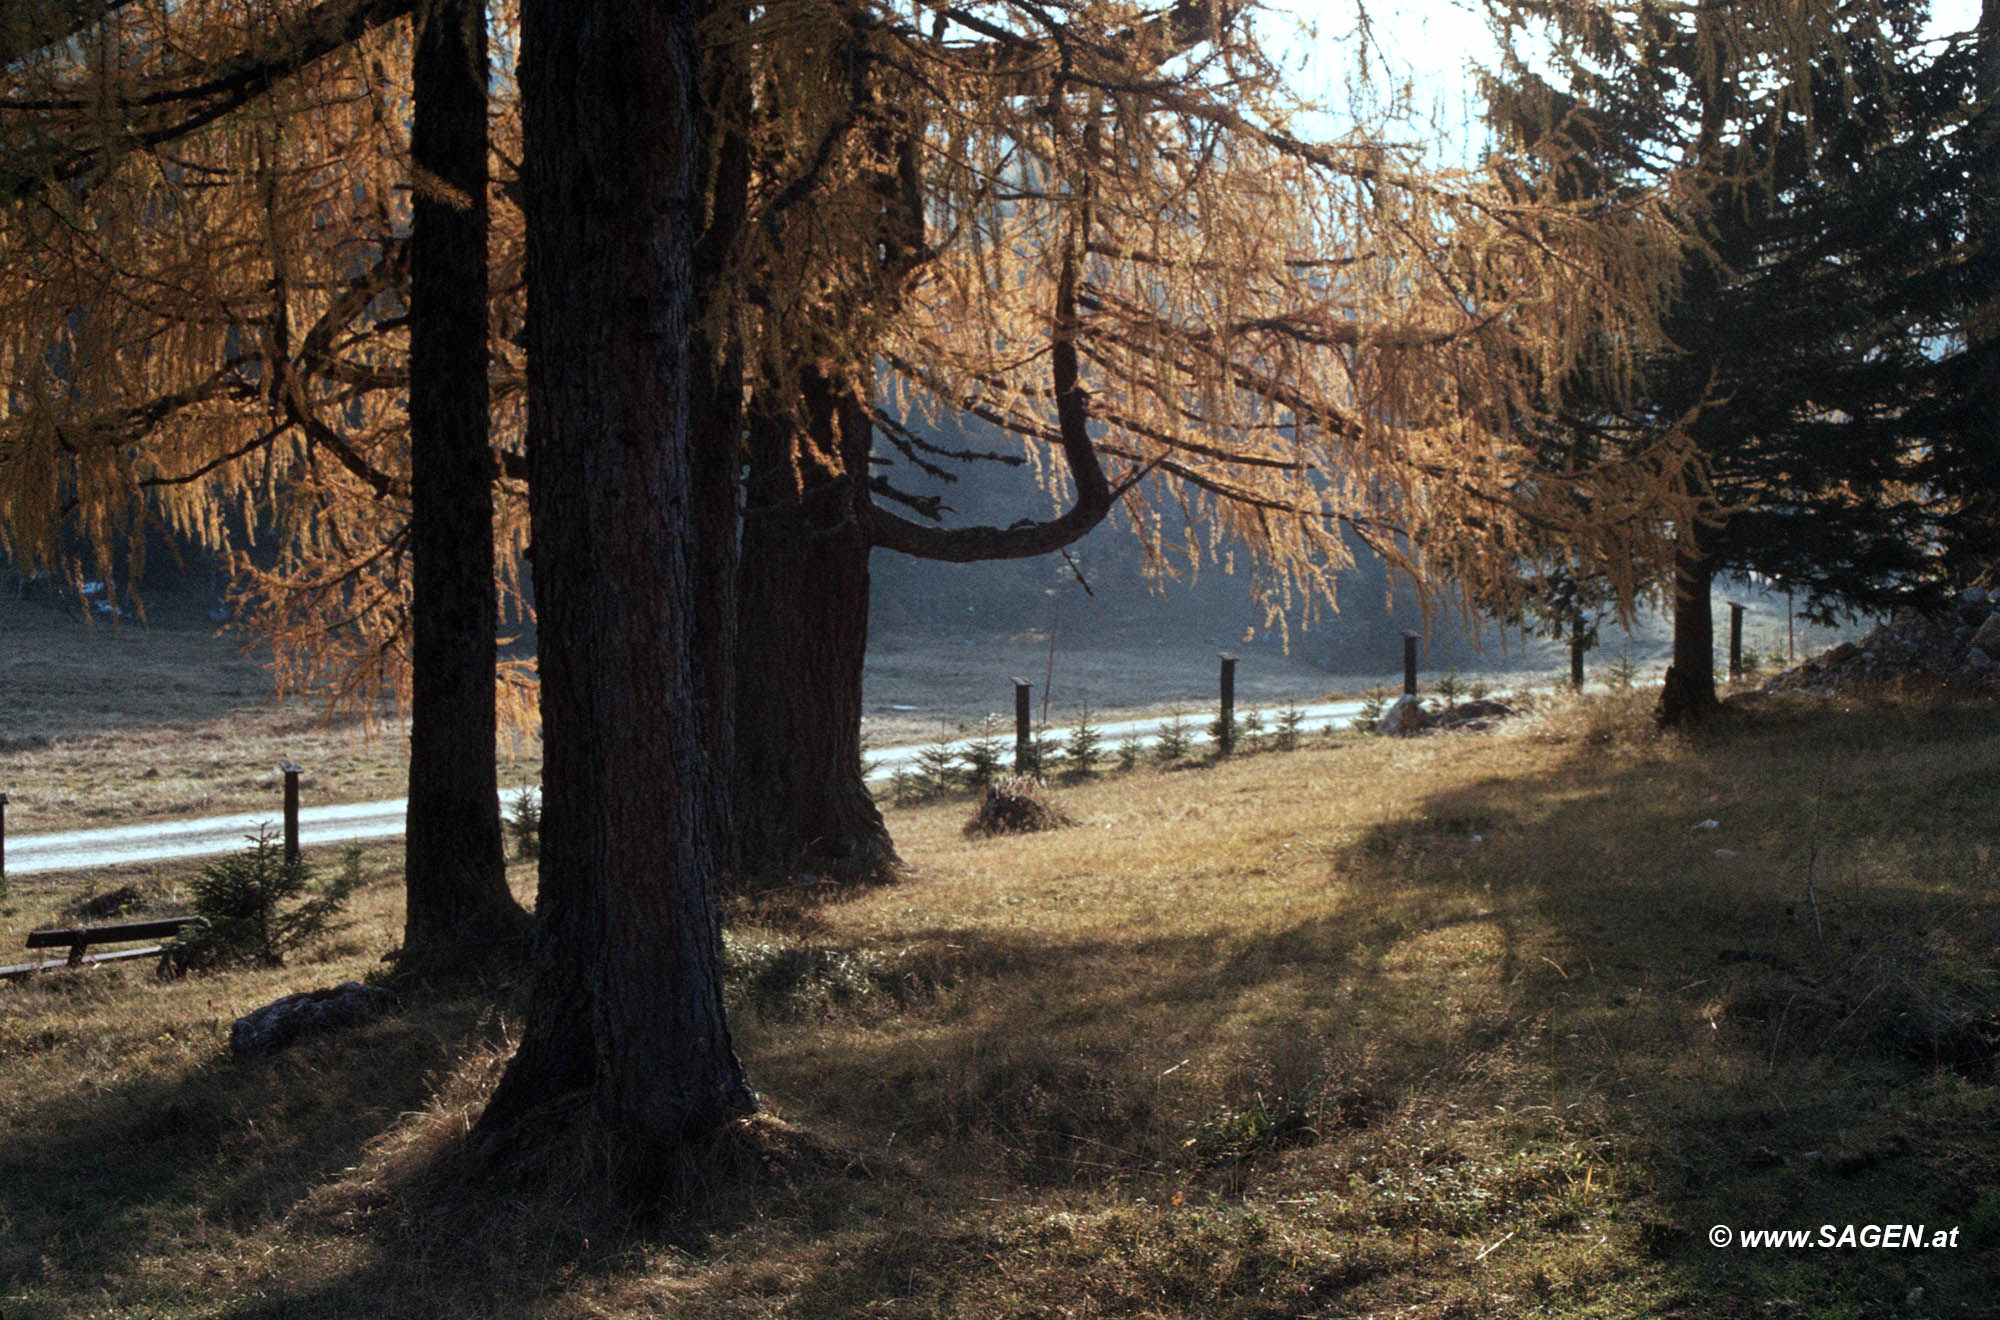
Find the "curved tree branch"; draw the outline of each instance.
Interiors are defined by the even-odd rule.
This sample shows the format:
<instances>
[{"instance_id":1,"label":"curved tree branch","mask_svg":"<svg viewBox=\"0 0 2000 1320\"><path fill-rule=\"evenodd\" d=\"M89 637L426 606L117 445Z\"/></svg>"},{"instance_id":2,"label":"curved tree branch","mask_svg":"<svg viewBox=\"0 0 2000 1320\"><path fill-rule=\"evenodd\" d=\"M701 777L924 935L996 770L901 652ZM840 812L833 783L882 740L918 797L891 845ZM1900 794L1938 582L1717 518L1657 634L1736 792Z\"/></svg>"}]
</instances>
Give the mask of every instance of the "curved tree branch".
<instances>
[{"instance_id":1,"label":"curved tree branch","mask_svg":"<svg viewBox=\"0 0 2000 1320\"><path fill-rule=\"evenodd\" d=\"M952 528L927 527L868 502L866 531L871 545L922 558L958 562L1033 557L1070 545L1101 523L1131 482L1114 489L1106 477L1088 432L1089 396L1081 384L1077 336L1077 259L1074 244L1065 254L1058 281L1051 356L1060 445L1076 489L1075 503L1057 518L1038 522L1024 520L1006 528L983 526Z\"/></svg>"}]
</instances>

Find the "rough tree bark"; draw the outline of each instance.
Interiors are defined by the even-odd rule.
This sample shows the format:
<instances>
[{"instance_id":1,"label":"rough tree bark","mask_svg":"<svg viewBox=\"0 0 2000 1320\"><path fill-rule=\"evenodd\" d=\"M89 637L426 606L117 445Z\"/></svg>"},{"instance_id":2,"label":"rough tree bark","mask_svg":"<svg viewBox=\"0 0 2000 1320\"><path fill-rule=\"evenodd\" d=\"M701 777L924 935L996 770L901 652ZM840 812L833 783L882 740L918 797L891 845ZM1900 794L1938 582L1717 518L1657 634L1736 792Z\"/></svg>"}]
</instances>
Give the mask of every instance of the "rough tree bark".
<instances>
[{"instance_id":1,"label":"rough tree bark","mask_svg":"<svg viewBox=\"0 0 2000 1320\"><path fill-rule=\"evenodd\" d=\"M506 885L495 754L495 599L487 340L487 123L485 14L482 0L432 0L422 8L414 63L415 119L411 153L418 181L412 221L411 387L412 702L403 970L432 966L525 933L528 920Z\"/></svg>"},{"instance_id":2,"label":"rough tree bark","mask_svg":"<svg viewBox=\"0 0 2000 1320\"><path fill-rule=\"evenodd\" d=\"M703 689L704 745L718 783L728 789L735 783L736 723L739 709L737 661L739 562L739 497L742 487L740 448L744 413L744 369L738 345L721 352L711 340L711 303L731 292L723 286L730 251L748 212L752 153L745 137L752 115L748 70L741 48L724 42L704 51L705 107L713 107L713 161L706 226L694 250L694 273L697 284L697 323L691 330L691 428L698 451L707 457L696 466L696 509L700 580L708 585L699 598L694 636L703 646L698 677ZM734 857L736 807L730 791L709 794L712 830Z\"/></svg>"},{"instance_id":3,"label":"rough tree bark","mask_svg":"<svg viewBox=\"0 0 2000 1320\"><path fill-rule=\"evenodd\" d=\"M701 706L729 637L697 639L693 622L716 618L714 552L698 542L725 521L701 505L729 487L707 465L734 463L733 436L692 430L692 329L701 294L693 264L705 161L699 115L699 5L628 0L527 0L523 7L524 182L528 230L530 511L538 605L545 771L539 926L522 1040L473 1136L489 1159L528 1158L551 1122L587 1112L587 1127L639 1170L754 1108L723 1014L713 880L725 846L714 796L727 791L703 745L714 725Z\"/></svg>"},{"instance_id":4,"label":"rough tree bark","mask_svg":"<svg viewBox=\"0 0 2000 1320\"><path fill-rule=\"evenodd\" d=\"M1975 268L1993 269L1995 234L2000 231L2000 0L1983 0L1977 31L1976 89L1979 128L1968 153L1975 163L1977 186L1972 228L1983 237L1976 247ZM1983 287L1974 292L1974 304L1965 317L1966 335L1973 362L1968 393L1972 396L1974 427L1983 427L1988 457L2000 448L2000 300L1989 272ZM1973 496L1970 516L1984 519L1988 536L2000 541L2000 496L1990 488ZM1988 581L2000 581L2000 556L1984 565Z\"/></svg>"},{"instance_id":5,"label":"rough tree bark","mask_svg":"<svg viewBox=\"0 0 2000 1320\"><path fill-rule=\"evenodd\" d=\"M751 420L742 543L735 792L737 875L745 887L801 873L830 874L845 879L875 879L890 875L899 862L885 824L860 775L860 725L869 595L866 475L872 431L864 409L852 394L810 367L802 373L800 410L811 433L811 448L797 445L790 418L763 413ZM838 455L837 468L818 455Z\"/></svg>"},{"instance_id":6,"label":"rough tree bark","mask_svg":"<svg viewBox=\"0 0 2000 1320\"><path fill-rule=\"evenodd\" d=\"M1665 728L1687 727L1712 714L1718 707L1714 678L1712 589L1713 567L1695 528L1683 529L1677 554L1673 608L1673 654L1665 679L1657 712L1658 723Z\"/></svg>"}]
</instances>

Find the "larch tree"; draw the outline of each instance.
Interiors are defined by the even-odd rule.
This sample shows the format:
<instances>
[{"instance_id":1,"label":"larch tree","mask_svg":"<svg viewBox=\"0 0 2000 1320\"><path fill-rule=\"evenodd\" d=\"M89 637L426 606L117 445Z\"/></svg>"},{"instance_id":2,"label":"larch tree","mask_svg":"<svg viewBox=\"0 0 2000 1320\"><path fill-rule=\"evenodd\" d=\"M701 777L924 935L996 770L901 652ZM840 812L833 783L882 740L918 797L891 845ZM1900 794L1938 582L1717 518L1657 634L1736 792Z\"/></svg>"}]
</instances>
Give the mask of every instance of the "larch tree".
<instances>
[{"instance_id":1,"label":"larch tree","mask_svg":"<svg viewBox=\"0 0 2000 1320\"><path fill-rule=\"evenodd\" d=\"M1534 472L1513 432L1539 386L1592 360L1606 379L1626 378L1680 257L1651 196L1559 202L1511 198L1497 178L1435 169L1365 128L1336 143L1301 141L1266 62L1226 9L1079 4L1043 7L919 7L907 15L841 3L765 11L763 66L781 70L795 31L841 34L844 73L809 89L789 75L765 104L764 221L747 229L746 285L812 293L745 306L746 340L804 360L769 362L750 440L737 791L739 858L747 875L880 870L895 854L857 770L868 550L960 561L1048 553L1091 528L1122 497L1154 560L1238 553L1255 564L1269 604L1330 600L1353 535L1423 585L1512 582L1531 529L1641 563L1659 547L1639 510L1675 502L1673 438L1564 473ZM1018 436L1067 509L1008 528L944 527L939 503L898 491L895 462L939 473L976 456L925 438L917 419L980 418ZM1557 495L1580 484L1599 492L1589 507ZM779 23L811 8L825 15L806 29Z\"/></svg>"},{"instance_id":2,"label":"larch tree","mask_svg":"<svg viewBox=\"0 0 2000 1320\"><path fill-rule=\"evenodd\" d=\"M745 879L821 870L850 877L885 875L897 861L886 827L859 772L862 683L867 633L870 553L883 531L874 496L894 493L870 472L882 427L909 454L922 442L877 407L876 354L886 324L902 315L905 287L925 263L925 120L932 112L921 79L898 71L897 49L934 62L945 49L943 20L928 41L868 4L834 3L774 8L741 29L738 40L759 49L759 77L747 101L763 131L745 138L760 147L760 225L737 246L806 294L747 308L744 338L763 347L745 439L747 473L738 618L742 637L734 793L736 870ZM1045 553L1085 535L1109 513L1115 499L1088 434L1074 347L1065 328L1075 315L1073 289L1045 323L1055 372L1071 392L1059 451L1078 492L1072 507L1055 518L931 538L966 559ZM1207 6L1184 2L1146 23L1133 20L1116 37L1154 62L1194 44L1217 18ZM1004 84L1007 66L1027 61L1031 44L1004 34L977 52ZM843 45L843 61L825 62L816 47L830 33Z\"/></svg>"},{"instance_id":3,"label":"larch tree","mask_svg":"<svg viewBox=\"0 0 2000 1320\"><path fill-rule=\"evenodd\" d=\"M239 570L272 603L282 687L298 691L328 676L363 706L388 683L411 697L412 755L406 947L415 957L520 934L526 918L505 886L494 761L494 527L489 449L485 16L479 4L424 4L414 54L399 17L411 8L377 1L230 12L195 6L111 6L78 29L90 38L35 47L9 64L0 131L9 135L7 226L8 393L0 433L5 529L14 546L46 554L66 518L102 556L150 521L235 554ZM245 552L244 535L276 541L275 562ZM399 659L409 633L418 651L411 690ZM402 138L415 99L414 143Z\"/></svg>"},{"instance_id":4,"label":"larch tree","mask_svg":"<svg viewBox=\"0 0 2000 1320\"><path fill-rule=\"evenodd\" d=\"M703 541L732 524L734 484L706 475L734 469L734 434L696 430L697 340L709 274L696 269L710 165L696 5L633 0L526 0L522 22L523 186L527 222L529 483L540 649L545 795L534 972L520 1044L473 1135L491 1160L527 1159L552 1126L577 1116L617 1154L622 1173L647 1181L691 1141L755 1109L723 1016L715 884L728 846L714 800L729 787L705 745L717 726L702 712L713 666L729 661L729 629L703 634L697 625L726 620L728 550Z\"/></svg>"}]
</instances>

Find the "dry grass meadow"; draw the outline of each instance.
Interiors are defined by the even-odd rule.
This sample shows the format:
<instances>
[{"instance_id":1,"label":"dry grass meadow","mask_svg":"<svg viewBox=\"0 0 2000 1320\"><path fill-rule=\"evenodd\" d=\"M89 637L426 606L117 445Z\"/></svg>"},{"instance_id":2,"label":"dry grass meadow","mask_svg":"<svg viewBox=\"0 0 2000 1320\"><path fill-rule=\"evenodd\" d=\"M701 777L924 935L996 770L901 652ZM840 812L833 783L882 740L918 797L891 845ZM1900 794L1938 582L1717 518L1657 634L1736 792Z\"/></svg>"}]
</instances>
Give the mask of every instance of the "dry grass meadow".
<instances>
[{"instance_id":1,"label":"dry grass meadow","mask_svg":"<svg viewBox=\"0 0 2000 1320\"><path fill-rule=\"evenodd\" d=\"M2000 1275L2000 891L2000 710L1915 697L1840 705L1747 704L1698 739L1658 739L1633 697L1553 708L1497 733L1407 741L1315 737L1301 750L1117 775L1061 790L1075 829L968 840L963 799L890 813L909 871L901 883L852 893L786 895L729 912L730 995L739 1047L782 1137L673 1215L615 1219L556 1151L533 1186L470 1183L455 1146L510 1048L518 974L503 964L475 985L409 988L398 1015L261 1061L233 1061L224 1046L232 1018L287 991L380 974L400 923L395 851L371 851L352 926L292 967L159 982L133 964L0 986L0 1316L27 1317L975 1317L1996 1316L1989 1282ZM1956 1249L1756 1251L1708 1246L1710 1225L1762 1228L1908 1222L1961 1230ZM0 922L7 945L130 875L18 880ZM178 881L165 870L143 880L165 904Z\"/></svg>"},{"instance_id":2,"label":"dry grass meadow","mask_svg":"<svg viewBox=\"0 0 2000 1320\"><path fill-rule=\"evenodd\" d=\"M9 793L8 828L15 835L128 824L274 807L282 790L279 762L290 760L307 767L301 786L309 804L399 798L406 790L406 750L400 725L389 719L368 728L352 721L330 722L314 704L276 702L267 672L230 637L218 636L204 617L168 607L161 627L102 622L90 627L46 602L21 602L0 590L0 790Z\"/></svg>"}]
</instances>

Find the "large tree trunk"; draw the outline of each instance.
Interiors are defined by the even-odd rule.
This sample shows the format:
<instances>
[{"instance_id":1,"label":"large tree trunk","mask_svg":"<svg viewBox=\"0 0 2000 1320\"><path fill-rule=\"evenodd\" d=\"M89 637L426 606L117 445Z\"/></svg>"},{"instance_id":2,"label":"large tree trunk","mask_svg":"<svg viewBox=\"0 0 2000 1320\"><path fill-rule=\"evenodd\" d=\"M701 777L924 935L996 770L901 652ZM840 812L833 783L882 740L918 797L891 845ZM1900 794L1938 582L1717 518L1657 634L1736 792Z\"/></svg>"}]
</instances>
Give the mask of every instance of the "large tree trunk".
<instances>
[{"instance_id":1,"label":"large tree trunk","mask_svg":"<svg viewBox=\"0 0 2000 1320\"><path fill-rule=\"evenodd\" d=\"M1673 608L1673 656L1666 675L1658 709L1658 720L1662 727L1687 727L1712 713L1718 705L1714 680L1712 594L1713 566L1695 527L1682 528L1676 560L1676 575Z\"/></svg>"},{"instance_id":2,"label":"large tree trunk","mask_svg":"<svg viewBox=\"0 0 2000 1320\"><path fill-rule=\"evenodd\" d=\"M747 888L809 872L862 880L889 875L899 863L883 820L861 777L859 741L869 588L865 485L871 432L863 406L851 393L809 367L801 375L799 411L813 444L799 445L792 415L762 411L752 420L740 573L738 698L734 807L739 882Z\"/></svg>"},{"instance_id":3,"label":"large tree trunk","mask_svg":"<svg viewBox=\"0 0 2000 1320\"><path fill-rule=\"evenodd\" d=\"M643 1168L754 1107L723 1014L713 882L724 847L715 795L727 791L703 745L713 726L701 707L730 639L696 637L694 623L717 618L714 549L700 542L727 521L701 505L729 486L704 476L735 455L717 435L691 432L691 333L701 292L691 258L701 211L704 145L699 127L697 7L632 0L528 0L523 7L524 178L528 226L530 510L538 607L545 770L539 928L522 1041L474 1134L490 1158L529 1157L550 1119L588 1112L589 1130Z\"/></svg>"},{"instance_id":4,"label":"large tree trunk","mask_svg":"<svg viewBox=\"0 0 2000 1320\"><path fill-rule=\"evenodd\" d=\"M411 377L413 690L406 851L405 970L484 952L494 942L524 935L528 921L506 884L495 756L495 601L487 344L487 121L485 16L481 0L438 0L425 8L414 64L416 108L412 153L418 180L412 227Z\"/></svg>"},{"instance_id":5,"label":"large tree trunk","mask_svg":"<svg viewBox=\"0 0 2000 1320\"><path fill-rule=\"evenodd\" d=\"M703 743L717 782L726 789L734 783L737 694L736 658L739 513L743 451L744 376L740 346L732 342L722 352L709 340L711 300L726 295L727 263L748 211L752 153L746 135L754 114L747 66L740 48L724 44L704 51L705 106L714 107L715 141L707 227L698 240L694 256L699 325L692 331L691 427L696 453L706 456L695 466L699 579L709 587L699 597L694 625L705 725ZM729 791L709 794L712 832L732 858L735 844L734 805Z\"/></svg>"}]
</instances>

